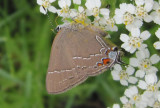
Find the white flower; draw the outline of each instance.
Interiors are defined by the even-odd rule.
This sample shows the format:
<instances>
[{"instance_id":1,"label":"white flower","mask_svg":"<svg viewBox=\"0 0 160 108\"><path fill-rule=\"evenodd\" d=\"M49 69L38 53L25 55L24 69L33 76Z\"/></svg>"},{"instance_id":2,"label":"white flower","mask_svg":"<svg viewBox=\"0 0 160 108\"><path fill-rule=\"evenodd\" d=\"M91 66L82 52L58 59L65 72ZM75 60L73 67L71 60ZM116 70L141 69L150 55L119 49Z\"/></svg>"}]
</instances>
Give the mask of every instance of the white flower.
<instances>
[{"instance_id":1,"label":"white flower","mask_svg":"<svg viewBox=\"0 0 160 108\"><path fill-rule=\"evenodd\" d=\"M135 70L134 68L130 66L129 67L128 66L126 70L122 70L122 68L119 64L115 64L114 67L113 71L111 73L114 80L120 80L120 83L125 86L128 86L128 82L134 84L137 82L137 78L136 78L130 75L133 75Z\"/></svg>"},{"instance_id":2,"label":"white flower","mask_svg":"<svg viewBox=\"0 0 160 108\"><path fill-rule=\"evenodd\" d=\"M160 91L158 91L155 102L153 106L153 108L160 108Z\"/></svg>"},{"instance_id":3,"label":"white flower","mask_svg":"<svg viewBox=\"0 0 160 108\"><path fill-rule=\"evenodd\" d=\"M60 0L58 1L59 7L62 9L58 10L57 11L58 15L63 17L66 18L70 17L70 11L69 7L71 6L71 0Z\"/></svg>"},{"instance_id":4,"label":"white flower","mask_svg":"<svg viewBox=\"0 0 160 108\"><path fill-rule=\"evenodd\" d=\"M115 24L115 20L112 18L108 18L104 17L106 18L101 18L99 22L100 26L102 26L104 30L109 31L118 31L118 28Z\"/></svg>"},{"instance_id":5,"label":"white flower","mask_svg":"<svg viewBox=\"0 0 160 108\"><path fill-rule=\"evenodd\" d=\"M105 26L107 25L106 19L110 18L109 17L109 13L110 13L109 9L100 9L100 14L104 15L102 17L93 15L95 16L95 17L93 22L95 26L98 26L105 30ZM90 16L92 14L90 11L91 14L90 15L88 14L86 15ZM88 12L86 13L89 13L89 9L88 11L87 9ZM99 16L99 13L98 14Z\"/></svg>"},{"instance_id":6,"label":"white flower","mask_svg":"<svg viewBox=\"0 0 160 108\"><path fill-rule=\"evenodd\" d=\"M130 31L132 27L133 28L137 27L140 28L141 27L143 23L138 19L134 17L135 11L135 6L131 4L122 3L121 5L120 3L120 9L116 9L115 11L115 15L114 18L116 22L116 24L125 24L127 29Z\"/></svg>"},{"instance_id":7,"label":"white flower","mask_svg":"<svg viewBox=\"0 0 160 108\"><path fill-rule=\"evenodd\" d=\"M146 105L152 107L153 107L154 101L155 103L155 99L153 95L153 94L147 91L144 91L142 95L141 94L141 98L145 104L146 107ZM142 102L142 104L143 104L143 103Z\"/></svg>"},{"instance_id":8,"label":"white flower","mask_svg":"<svg viewBox=\"0 0 160 108\"><path fill-rule=\"evenodd\" d=\"M150 92L158 92L160 85L160 81L157 82L157 78L156 74L149 74L145 76L145 81L141 80L139 81L138 86L140 88L144 90L146 90Z\"/></svg>"},{"instance_id":9,"label":"white flower","mask_svg":"<svg viewBox=\"0 0 160 108\"><path fill-rule=\"evenodd\" d=\"M152 17L154 22L157 24L160 24L160 4L158 2L154 1L153 10L154 10L151 14Z\"/></svg>"},{"instance_id":10,"label":"white flower","mask_svg":"<svg viewBox=\"0 0 160 108\"><path fill-rule=\"evenodd\" d=\"M125 90L124 94L129 98L131 99L131 103L135 103L135 102L140 100L140 95L138 94L138 90L136 86L133 86Z\"/></svg>"},{"instance_id":11,"label":"white flower","mask_svg":"<svg viewBox=\"0 0 160 108\"><path fill-rule=\"evenodd\" d=\"M143 93L143 95L145 100L148 105L148 106L152 107L157 105L156 101L157 101L159 97L158 97L160 93L159 90L160 85L160 81L157 82L157 78L156 74L149 74L145 76L145 81L141 80L139 81L138 86L140 88L146 91Z\"/></svg>"},{"instance_id":12,"label":"white flower","mask_svg":"<svg viewBox=\"0 0 160 108\"><path fill-rule=\"evenodd\" d=\"M112 108L120 108L120 105L118 104L114 104Z\"/></svg>"},{"instance_id":13,"label":"white flower","mask_svg":"<svg viewBox=\"0 0 160 108\"><path fill-rule=\"evenodd\" d=\"M138 90L136 86L133 86L129 87L129 88L125 90L124 94L129 98L129 103L134 104L135 104L137 108L144 108L148 105L147 104L144 99L138 92Z\"/></svg>"},{"instance_id":14,"label":"white flower","mask_svg":"<svg viewBox=\"0 0 160 108\"><path fill-rule=\"evenodd\" d=\"M158 42L156 42L153 44L156 49L160 49L160 41L156 41ZM160 40L160 27L155 33L155 34L159 39Z\"/></svg>"},{"instance_id":15,"label":"white flower","mask_svg":"<svg viewBox=\"0 0 160 108\"><path fill-rule=\"evenodd\" d=\"M79 6L78 9L78 11L72 9L70 15L74 20L75 22L80 23L84 25L89 24L91 24L91 22L89 18L87 17L85 9L81 6Z\"/></svg>"},{"instance_id":16,"label":"white flower","mask_svg":"<svg viewBox=\"0 0 160 108\"><path fill-rule=\"evenodd\" d=\"M155 67L151 65L154 64L155 64L159 62L160 61L160 57L156 54L155 54L150 57L150 54L148 49L147 48L143 50L141 50L136 52L136 57L138 58L130 58L130 65L134 67L138 67L140 69L136 72L135 76L138 77L143 78L145 74L154 73L155 73L159 70Z\"/></svg>"},{"instance_id":17,"label":"white flower","mask_svg":"<svg viewBox=\"0 0 160 108\"><path fill-rule=\"evenodd\" d=\"M106 23L105 30L110 31L118 31L118 28L115 24L115 20L112 18L108 18L107 20L106 18Z\"/></svg>"},{"instance_id":18,"label":"white flower","mask_svg":"<svg viewBox=\"0 0 160 108\"><path fill-rule=\"evenodd\" d=\"M94 17L98 17L99 15L100 14L101 14L106 17L109 16L109 10L105 8L100 9L101 5L101 1L99 0L87 0L85 4L86 8L87 6L88 11L87 12L87 16L89 16L93 15Z\"/></svg>"},{"instance_id":19,"label":"white flower","mask_svg":"<svg viewBox=\"0 0 160 108\"><path fill-rule=\"evenodd\" d=\"M153 0L135 0L136 5L137 5L136 9L136 13L135 14L138 19L143 20L143 18L145 22L151 22L152 20L152 16L148 14L152 9L154 3Z\"/></svg>"},{"instance_id":20,"label":"white flower","mask_svg":"<svg viewBox=\"0 0 160 108\"><path fill-rule=\"evenodd\" d=\"M133 108L133 104L131 104L126 96L122 96L121 98L120 96L120 101L122 102L123 106L123 108Z\"/></svg>"},{"instance_id":21,"label":"white flower","mask_svg":"<svg viewBox=\"0 0 160 108\"><path fill-rule=\"evenodd\" d=\"M73 3L76 4L80 5L81 4L81 0L73 0Z\"/></svg>"},{"instance_id":22,"label":"white flower","mask_svg":"<svg viewBox=\"0 0 160 108\"><path fill-rule=\"evenodd\" d=\"M51 3L57 1L55 0L37 0L37 2L40 6L41 4L40 8L40 12L44 14L48 13L47 12L48 9L50 12L56 13L57 11L57 9L55 7L51 6Z\"/></svg>"},{"instance_id":23,"label":"white flower","mask_svg":"<svg viewBox=\"0 0 160 108\"><path fill-rule=\"evenodd\" d=\"M142 32L141 34L139 28L132 28L131 31L131 36L129 36L125 34L121 34L120 36L120 40L124 42L121 46L123 48L127 51L131 53L133 53L138 49L143 49L147 46L144 44L143 45L143 41L148 39L151 35L147 30Z\"/></svg>"}]
</instances>

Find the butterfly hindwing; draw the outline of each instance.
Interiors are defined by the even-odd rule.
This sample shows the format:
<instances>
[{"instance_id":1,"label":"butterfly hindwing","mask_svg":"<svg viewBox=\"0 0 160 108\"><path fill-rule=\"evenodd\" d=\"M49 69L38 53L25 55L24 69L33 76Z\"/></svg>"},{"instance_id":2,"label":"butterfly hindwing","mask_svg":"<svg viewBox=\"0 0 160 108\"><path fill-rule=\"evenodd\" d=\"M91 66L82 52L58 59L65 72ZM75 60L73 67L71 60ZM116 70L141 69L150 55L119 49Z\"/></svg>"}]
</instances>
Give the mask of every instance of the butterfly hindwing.
<instances>
[{"instance_id":1,"label":"butterfly hindwing","mask_svg":"<svg viewBox=\"0 0 160 108\"><path fill-rule=\"evenodd\" d=\"M102 71L106 70L107 66L109 66L114 61L107 59L102 59L106 57L105 51L110 48L109 47L102 39L101 37L106 35L106 33L99 29L92 27L85 27L87 28L83 28L76 30L71 29L73 28L62 28L56 36L53 43L51 52L50 59L47 76L46 81L47 91L50 93L54 93L54 94L63 92L82 82L86 80L88 76L94 76L101 73ZM97 63L102 63L102 65L98 67Z\"/></svg>"}]
</instances>

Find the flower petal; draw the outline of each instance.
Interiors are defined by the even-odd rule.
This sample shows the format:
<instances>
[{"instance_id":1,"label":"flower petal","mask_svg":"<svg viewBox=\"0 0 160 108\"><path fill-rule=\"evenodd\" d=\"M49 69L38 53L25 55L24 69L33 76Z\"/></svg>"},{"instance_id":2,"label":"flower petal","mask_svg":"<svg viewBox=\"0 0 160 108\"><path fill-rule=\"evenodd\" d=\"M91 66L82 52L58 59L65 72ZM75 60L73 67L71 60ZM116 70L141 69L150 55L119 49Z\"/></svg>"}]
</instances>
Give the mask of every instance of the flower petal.
<instances>
[{"instance_id":1,"label":"flower petal","mask_svg":"<svg viewBox=\"0 0 160 108\"><path fill-rule=\"evenodd\" d=\"M134 37L139 37L140 35L140 29L138 28L132 28L131 31L131 35Z\"/></svg>"},{"instance_id":2,"label":"flower petal","mask_svg":"<svg viewBox=\"0 0 160 108\"><path fill-rule=\"evenodd\" d=\"M160 79L157 83L157 86L160 87Z\"/></svg>"},{"instance_id":3,"label":"flower petal","mask_svg":"<svg viewBox=\"0 0 160 108\"><path fill-rule=\"evenodd\" d=\"M147 74L156 74L156 73L158 70L155 66L151 66L149 70L148 68Z\"/></svg>"},{"instance_id":4,"label":"flower petal","mask_svg":"<svg viewBox=\"0 0 160 108\"><path fill-rule=\"evenodd\" d=\"M132 46L131 50L130 48L130 53L132 54L138 49Z\"/></svg>"},{"instance_id":5,"label":"flower petal","mask_svg":"<svg viewBox=\"0 0 160 108\"><path fill-rule=\"evenodd\" d=\"M138 84L138 87L144 90L147 89L147 85L145 81L140 80Z\"/></svg>"},{"instance_id":6,"label":"flower petal","mask_svg":"<svg viewBox=\"0 0 160 108\"><path fill-rule=\"evenodd\" d=\"M118 74L120 72L118 72L114 70L111 72L111 73L114 80L120 80L120 78Z\"/></svg>"},{"instance_id":7,"label":"flower petal","mask_svg":"<svg viewBox=\"0 0 160 108\"><path fill-rule=\"evenodd\" d=\"M87 0L85 4L85 5L87 8L87 9L91 10L96 7L100 8L101 4L101 1L99 0Z\"/></svg>"},{"instance_id":8,"label":"flower petal","mask_svg":"<svg viewBox=\"0 0 160 108\"><path fill-rule=\"evenodd\" d=\"M125 50L129 52L131 49L131 45L130 47L129 43L125 43L120 46L125 49Z\"/></svg>"},{"instance_id":9,"label":"flower petal","mask_svg":"<svg viewBox=\"0 0 160 108\"><path fill-rule=\"evenodd\" d=\"M160 94L158 94L158 100L160 103Z\"/></svg>"},{"instance_id":10,"label":"flower petal","mask_svg":"<svg viewBox=\"0 0 160 108\"><path fill-rule=\"evenodd\" d=\"M130 58L130 63L129 64L134 67L138 67L139 66L139 62L137 58Z\"/></svg>"},{"instance_id":11,"label":"flower petal","mask_svg":"<svg viewBox=\"0 0 160 108\"><path fill-rule=\"evenodd\" d=\"M129 4L123 3L121 4L120 5L120 10L124 11L122 12L125 13L127 11L128 5Z\"/></svg>"},{"instance_id":12,"label":"flower petal","mask_svg":"<svg viewBox=\"0 0 160 108\"><path fill-rule=\"evenodd\" d=\"M92 11L87 9L86 10L86 15L89 16L93 15Z\"/></svg>"},{"instance_id":13,"label":"flower petal","mask_svg":"<svg viewBox=\"0 0 160 108\"><path fill-rule=\"evenodd\" d=\"M156 74L149 74L145 76L145 80L148 85L151 84L153 84L157 82L157 78Z\"/></svg>"},{"instance_id":14,"label":"flower petal","mask_svg":"<svg viewBox=\"0 0 160 108\"><path fill-rule=\"evenodd\" d=\"M153 44L153 45L156 49L160 49L160 41L158 41Z\"/></svg>"},{"instance_id":15,"label":"flower petal","mask_svg":"<svg viewBox=\"0 0 160 108\"><path fill-rule=\"evenodd\" d=\"M146 40L152 35L148 32L150 31L145 30L147 31L143 31L140 36L143 40Z\"/></svg>"},{"instance_id":16,"label":"flower petal","mask_svg":"<svg viewBox=\"0 0 160 108\"><path fill-rule=\"evenodd\" d=\"M143 59L147 58L145 54L145 51L144 50L140 50L136 52L136 56L139 61ZM146 54L147 54L147 53L146 52Z\"/></svg>"},{"instance_id":17,"label":"flower petal","mask_svg":"<svg viewBox=\"0 0 160 108\"><path fill-rule=\"evenodd\" d=\"M105 16L106 19L110 18L109 17L109 13L110 13L109 9L102 8L101 10L100 8L100 13Z\"/></svg>"},{"instance_id":18,"label":"flower petal","mask_svg":"<svg viewBox=\"0 0 160 108\"><path fill-rule=\"evenodd\" d=\"M160 28L158 28L158 29L155 33L155 34L160 40Z\"/></svg>"},{"instance_id":19,"label":"flower petal","mask_svg":"<svg viewBox=\"0 0 160 108\"><path fill-rule=\"evenodd\" d=\"M115 64L114 67L115 70L119 71L123 70L122 69L121 65L117 64Z\"/></svg>"},{"instance_id":20,"label":"flower petal","mask_svg":"<svg viewBox=\"0 0 160 108\"><path fill-rule=\"evenodd\" d=\"M140 28L143 24L144 23L140 20L135 18L133 23L135 26L136 27Z\"/></svg>"},{"instance_id":21,"label":"flower petal","mask_svg":"<svg viewBox=\"0 0 160 108\"><path fill-rule=\"evenodd\" d=\"M134 95L138 93L138 90L136 86L131 86L130 88L125 90L124 94L128 97L130 98Z\"/></svg>"},{"instance_id":22,"label":"flower petal","mask_svg":"<svg viewBox=\"0 0 160 108\"><path fill-rule=\"evenodd\" d=\"M121 34L120 36L120 40L124 42L128 42L129 38L129 36L125 34Z\"/></svg>"},{"instance_id":23,"label":"flower petal","mask_svg":"<svg viewBox=\"0 0 160 108\"><path fill-rule=\"evenodd\" d=\"M136 5L139 6L144 4L144 0L135 0Z\"/></svg>"},{"instance_id":24,"label":"flower petal","mask_svg":"<svg viewBox=\"0 0 160 108\"><path fill-rule=\"evenodd\" d=\"M114 104L112 108L120 108L120 105L118 104Z\"/></svg>"},{"instance_id":25,"label":"flower petal","mask_svg":"<svg viewBox=\"0 0 160 108\"><path fill-rule=\"evenodd\" d=\"M51 6L47 9L51 12L56 13L57 11L57 9L55 7Z\"/></svg>"},{"instance_id":26,"label":"flower petal","mask_svg":"<svg viewBox=\"0 0 160 108\"><path fill-rule=\"evenodd\" d=\"M159 3L156 1L154 1L153 8L155 10L157 10L159 7Z\"/></svg>"},{"instance_id":27,"label":"flower petal","mask_svg":"<svg viewBox=\"0 0 160 108\"><path fill-rule=\"evenodd\" d=\"M131 75L134 74L135 68L134 68L131 66L129 66L126 70L126 72L129 74L127 75Z\"/></svg>"},{"instance_id":28,"label":"flower petal","mask_svg":"<svg viewBox=\"0 0 160 108\"><path fill-rule=\"evenodd\" d=\"M37 0L37 4L42 5L43 1L41 0Z\"/></svg>"},{"instance_id":29,"label":"flower petal","mask_svg":"<svg viewBox=\"0 0 160 108\"><path fill-rule=\"evenodd\" d=\"M57 1L55 0L49 0L50 3Z\"/></svg>"},{"instance_id":30,"label":"flower petal","mask_svg":"<svg viewBox=\"0 0 160 108\"><path fill-rule=\"evenodd\" d=\"M145 56L145 58L149 58L150 57L150 53L148 49L146 47L144 50Z\"/></svg>"},{"instance_id":31,"label":"flower petal","mask_svg":"<svg viewBox=\"0 0 160 108\"><path fill-rule=\"evenodd\" d=\"M125 96L121 97L120 96L120 100L123 104L127 104L128 102L128 98Z\"/></svg>"},{"instance_id":32,"label":"flower petal","mask_svg":"<svg viewBox=\"0 0 160 108\"><path fill-rule=\"evenodd\" d=\"M150 12L152 10L153 4L154 3L153 0L145 0L145 2L144 9L148 12Z\"/></svg>"},{"instance_id":33,"label":"flower petal","mask_svg":"<svg viewBox=\"0 0 160 108\"><path fill-rule=\"evenodd\" d=\"M128 4L127 7L127 12L132 13L130 14L135 14L135 6L131 4Z\"/></svg>"},{"instance_id":34,"label":"flower petal","mask_svg":"<svg viewBox=\"0 0 160 108\"><path fill-rule=\"evenodd\" d=\"M80 7L79 5L78 10L81 14L84 10L85 9L81 6Z\"/></svg>"},{"instance_id":35,"label":"flower petal","mask_svg":"<svg viewBox=\"0 0 160 108\"><path fill-rule=\"evenodd\" d=\"M150 60L152 64L155 64L159 62L160 61L160 57L156 54L155 54L151 56Z\"/></svg>"},{"instance_id":36,"label":"flower petal","mask_svg":"<svg viewBox=\"0 0 160 108\"><path fill-rule=\"evenodd\" d=\"M151 15L146 15L148 16L144 17L144 21L149 23L149 21L150 23L153 19Z\"/></svg>"},{"instance_id":37,"label":"flower petal","mask_svg":"<svg viewBox=\"0 0 160 108\"><path fill-rule=\"evenodd\" d=\"M128 86L128 82L125 80L120 80L120 83L125 86Z\"/></svg>"},{"instance_id":38,"label":"flower petal","mask_svg":"<svg viewBox=\"0 0 160 108\"><path fill-rule=\"evenodd\" d=\"M66 7L66 6L70 7L71 3L71 0L58 0L58 4L60 8Z\"/></svg>"},{"instance_id":39,"label":"flower petal","mask_svg":"<svg viewBox=\"0 0 160 108\"><path fill-rule=\"evenodd\" d=\"M71 0L64 0L66 1L66 4L69 8L71 5Z\"/></svg>"},{"instance_id":40,"label":"flower petal","mask_svg":"<svg viewBox=\"0 0 160 108\"><path fill-rule=\"evenodd\" d=\"M76 4L80 5L81 4L81 0L73 0L73 3Z\"/></svg>"},{"instance_id":41,"label":"flower petal","mask_svg":"<svg viewBox=\"0 0 160 108\"><path fill-rule=\"evenodd\" d=\"M47 8L45 11L44 9L41 5L40 8L40 12L44 14L48 13L47 12Z\"/></svg>"},{"instance_id":42,"label":"flower petal","mask_svg":"<svg viewBox=\"0 0 160 108\"><path fill-rule=\"evenodd\" d=\"M142 70L138 70L138 72L137 70L135 76L141 78L143 78L145 74L146 73Z\"/></svg>"},{"instance_id":43,"label":"flower petal","mask_svg":"<svg viewBox=\"0 0 160 108\"><path fill-rule=\"evenodd\" d=\"M129 83L136 84L136 82L139 80L135 77L129 77L128 81Z\"/></svg>"},{"instance_id":44,"label":"flower petal","mask_svg":"<svg viewBox=\"0 0 160 108\"><path fill-rule=\"evenodd\" d=\"M142 43L140 47L137 49L141 50L144 50L147 46L147 45Z\"/></svg>"}]
</instances>

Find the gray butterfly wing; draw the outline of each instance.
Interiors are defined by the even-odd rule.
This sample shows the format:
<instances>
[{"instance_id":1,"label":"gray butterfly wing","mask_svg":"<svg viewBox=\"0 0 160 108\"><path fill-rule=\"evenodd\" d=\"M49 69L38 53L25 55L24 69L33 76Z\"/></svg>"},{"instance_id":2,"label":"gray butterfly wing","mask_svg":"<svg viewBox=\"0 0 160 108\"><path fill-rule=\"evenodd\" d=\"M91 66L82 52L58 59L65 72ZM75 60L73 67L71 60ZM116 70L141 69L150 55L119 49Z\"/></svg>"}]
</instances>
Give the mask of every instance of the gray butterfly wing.
<instances>
[{"instance_id":1,"label":"gray butterfly wing","mask_svg":"<svg viewBox=\"0 0 160 108\"><path fill-rule=\"evenodd\" d=\"M97 62L101 62L102 60L101 59L107 56L106 55L105 53L106 49L109 49L109 45L108 45L103 41L101 37L106 35L106 33L99 29L92 27L88 27L80 29L77 30L62 28L56 36L53 43L51 52L50 59L47 76L46 81L46 85L48 93L52 93L57 94L65 91L71 88L76 85L77 85L86 80L88 76L94 76L101 73L105 70L107 66L103 66L99 67L97 66ZM113 62L115 61L111 61L111 63Z\"/></svg>"}]
</instances>

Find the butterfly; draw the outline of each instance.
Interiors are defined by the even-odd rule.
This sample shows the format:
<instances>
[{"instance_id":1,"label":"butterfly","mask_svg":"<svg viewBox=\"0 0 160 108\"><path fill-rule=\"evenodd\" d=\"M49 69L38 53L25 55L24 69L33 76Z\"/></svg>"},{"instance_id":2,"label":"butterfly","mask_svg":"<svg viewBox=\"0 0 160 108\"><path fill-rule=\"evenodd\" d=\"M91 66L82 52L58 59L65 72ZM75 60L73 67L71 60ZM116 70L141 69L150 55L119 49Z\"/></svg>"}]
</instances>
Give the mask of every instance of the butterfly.
<instances>
[{"instance_id":1,"label":"butterfly","mask_svg":"<svg viewBox=\"0 0 160 108\"><path fill-rule=\"evenodd\" d=\"M108 40L106 41L105 37L107 33L101 29L97 27L89 25L90 26L85 26L78 24L67 24L65 25L57 28L58 32L54 40L52 45L49 63L48 70L46 77L46 86L48 93L53 94L58 94L66 91L83 82L90 76L94 76L98 75L102 73L111 67L116 63L121 63L121 51L119 51L117 47Z\"/></svg>"}]
</instances>

